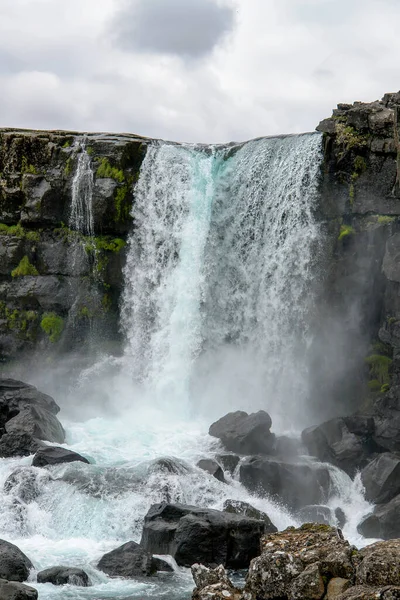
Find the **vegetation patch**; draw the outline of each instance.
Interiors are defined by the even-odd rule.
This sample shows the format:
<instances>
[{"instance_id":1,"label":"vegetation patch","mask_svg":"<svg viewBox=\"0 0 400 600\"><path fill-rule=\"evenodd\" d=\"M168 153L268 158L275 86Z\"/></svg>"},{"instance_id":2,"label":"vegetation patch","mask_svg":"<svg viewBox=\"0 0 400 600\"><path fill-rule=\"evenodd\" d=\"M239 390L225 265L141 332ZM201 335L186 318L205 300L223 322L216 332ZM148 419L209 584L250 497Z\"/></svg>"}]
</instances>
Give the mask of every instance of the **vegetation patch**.
<instances>
[{"instance_id":1,"label":"vegetation patch","mask_svg":"<svg viewBox=\"0 0 400 600\"><path fill-rule=\"evenodd\" d=\"M342 148L345 153L355 148L363 148L367 146L368 142L368 135L363 135L356 131L353 127L341 122L336 122L336 138L337 142Z\"/></svg>"},{"instance_id":2,"label":"vegetation patch","mask_svg":"<svg viewBox=\"0 0 400 600\"><path fill-rule=\"evenodd\" d=\"M11 309L6 306L5 302L1 301L0 304L0 317L6 321L7 327L9 330L17 333L19 338L24 339L32 340L36 339L38 314L34 311L20 311L16 309Z\"/></svg>"},{"instance_id":3,"label":"vegetation patch","mask_svg":"<svg viewBox=\"0 0 400 600\"><path fill-rule=\"evenodd\" d=\"M389 371L392 363L392 359L387 356L382 355L378 354L374 354L365 358L365 362L369 365L372 381L377 380L381 386L386 384L390 385L390 375Z\"/></svg>"},{"instance_id":4,"label":"vegetation patch","mask_svg":"<svg viewBox=\"0 0 400 600\"><path fill-rule=\"evenodd\" d=\"M120 169L111 165L107 158L102 158L99 166L96 172L96 176L99 178L111 178L120 183L123 183L125 179L124 172Z\"/></svg>"},{"instance_id":5,"label":"vegetation patch","mask_svg":"<svg viewBox=\"0 0 400 600\"><path fill-rule=\"evenodd\" d=\"M23 228L21 224L13 225L10 226L0 222L0 234L22 238L24 238L30 241L35 242L40 241L40 231L27 230Z\"/></svg>"},{"instance_id":6,"label":"vegetation patch","mask_svg":"<svg viewBox=\"0 0 400 600\"><path fill-rule=\"evenodd\" d=\"M339 236L338 237L338 241L340 241L344 239L344 238L354 234L355 232L352 226L348 225L341 225L340 230Z\"/></svg>"},{"instance_id":7,"label":"vegetation patch","mask_svg":"<svg viewBox=\"0 0 400 600\"><path fill-rule=\"evenodd\" d=\"M18 266L11 272L12 278L24 276L35 276L39 275L39 273L35 266L30 263L28 256L25 255L21 260Z\"/></svg>"},{"instance_id":8,"label":"vegetation patch","mask_svg":"<svg viewBox=\"0 0 400 600\"><path fill-rule=\"evenodd\" d=\"M22 157L21 169L21 173L24 174L38 174L38 172L35 166L29 163L26 156Z\"/></svg>"},{"instance_id":9,"label":"vegetation patch","mask_svg":"<svg viewBox=\"0 0 400 600\"><path fill-rule=\"evenodd\" d=\"M45 313L42 319L40 324L41 328L47 335L50 342L53 343L57 342L60 338L64 327L64 322L63 318L59 316L54 313Z\"/></svg>"},{"instance_id":10,"label":"vegetation patch","mask_svg":"<svg viewBox=\"0 0 400 600\"><path fill-rule=\"evenodd\" d=\"M397 218L393 216L379 215L377 218L377 222L381 225L387 225L395 221L396 219Z\"/></svg>"}]
</instances>

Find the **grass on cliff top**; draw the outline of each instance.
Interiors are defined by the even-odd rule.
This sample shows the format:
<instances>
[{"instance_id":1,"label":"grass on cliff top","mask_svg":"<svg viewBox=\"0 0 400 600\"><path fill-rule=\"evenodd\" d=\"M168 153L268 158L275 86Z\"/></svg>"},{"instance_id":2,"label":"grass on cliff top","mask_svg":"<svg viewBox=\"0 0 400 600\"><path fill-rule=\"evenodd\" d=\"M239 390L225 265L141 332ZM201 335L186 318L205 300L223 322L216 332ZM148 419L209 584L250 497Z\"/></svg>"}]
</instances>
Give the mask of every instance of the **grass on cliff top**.
<instances>
[{"instance_id":1,"label":"grass on cliff top","mask_svg":"<svg viewBox=\"0 0 400 600\"><path fill-rule=\"evenodd\" d=\"M39 273L35 266L30 263L28 256L25 255L21 260L18 266L11 272L12 278L24 276L35 276L39 275Z\"/></svg>"}]
</instances>

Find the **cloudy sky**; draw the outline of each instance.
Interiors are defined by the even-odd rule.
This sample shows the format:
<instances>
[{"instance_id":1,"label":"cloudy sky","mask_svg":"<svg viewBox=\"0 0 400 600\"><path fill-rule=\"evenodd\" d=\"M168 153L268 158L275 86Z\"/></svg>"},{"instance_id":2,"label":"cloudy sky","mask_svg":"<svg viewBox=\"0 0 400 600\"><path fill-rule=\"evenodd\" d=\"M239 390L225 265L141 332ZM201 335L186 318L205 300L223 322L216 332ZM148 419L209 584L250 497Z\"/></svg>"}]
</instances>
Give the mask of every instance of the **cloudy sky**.
<instances>
[{"instance_id":1,"label":"cloudy sky","mask_svg":"<svg viewBox=\"0 0 400 600\"><path fill-rule=\"evenodd\" d=\"M76 130L129 132L181 141L218 142L249 139L256 136L313 130L338 102L369 101L400 88L400 0L0 0L0 127L59 128Z\"/></svg>"}]
</instances>

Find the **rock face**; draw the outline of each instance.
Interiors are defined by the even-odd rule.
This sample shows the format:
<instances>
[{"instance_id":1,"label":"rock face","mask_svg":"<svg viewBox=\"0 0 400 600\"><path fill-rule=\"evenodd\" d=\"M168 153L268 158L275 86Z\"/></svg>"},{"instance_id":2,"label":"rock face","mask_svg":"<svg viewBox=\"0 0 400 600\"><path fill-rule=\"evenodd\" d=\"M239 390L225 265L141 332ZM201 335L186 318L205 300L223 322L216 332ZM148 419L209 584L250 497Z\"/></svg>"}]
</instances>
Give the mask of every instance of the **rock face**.
<instances>
[{"instance_id":1,"label":"rock face","mask_svg":"<svg viewBox=\"0 0 400 600\"><path fill-rule=\"evenodd\" d=\"M0 578L0 598L3 600L37 600L38 596L38 592L34 588L20 583L10 582Z\"/></svg>"},{"instance_id":2,"label":"rock face","mask_svg":"<svg viewBox=\"0 0 400 600\"><path fill-rule=\"evenodd\" d=\"M264 493L284 503L292 509L298 509L306 505L323 503L327 499L331 482L328 469L299 459L294 460L290 459L282 460L277 458L256 456L244 460L240 466L240 480L247 489L252 492Z\"/></svg>"},{"instance_id":3,"label":"rock face","mask_svg":"<svg viewBox=\"0 0 400 600\"><path fill-rule=\"evenodd\" d=\"M221 565L214 569L210 569L200 564L194 564L191 568L192 575L196 586L192 596L192 600L210 600L210 598L217 600L241 600L241 593L238 589L234 587L232 583L229 579L223 566Z\"/></svg>"},{"instance_id":4,"label":"rock face","mask_svg":"<svg viewBox=\"0 0 400 600\"><path fill-rule=\"evenodd\" d=\"M73 462L77 461L89 464L88 460L77 453L64 448L49 446L50 447L45 447L38 450L32 460L32 466L37 467L43 467L57 464Z\"/></svg>"},{"instance_id":5,"label":"rock face","mask_svg":"<svg viewBox=\"0 0 400 600\"><path fill-rule=\"evenodd\" d=\"M260 511L249 504L245 502L241 501L227 499L224 503L223 507L223 511L234 514L240 515L261 521L265 522L265 533L273 533L277 531L277 529L270 519L267 514Z\"/></svg>"},{"instance_id":6,"label":"rock face","mask_svg":"<svg viewBox=\"0 0 400 600\"><path fill-rule=\"evenodd\" d=\"M111 577L125 577L123 578L147 577L153 575L158 571L172 571L172 568L164 561L153 558L153 556L138 544L134 542L127 542L127 543L112 551L104 555L96 567Z\"/></svg>"},{"instance_id":7,"label":"rock face","mask_svg":"<svg viewBox=\"0 0 400 600\"><path fill-rule=\"evenodd\" d=\"M365 495L366 499L377 504L389 502L396 496L400 494L400 456L389 453L383 453L365 467L361 474L362 481L365 489Z\"/></svg>"},{"instance_id":8,"label":"rock face","mask_svg":"<svg viewBox=\"0 0 400 600\"><path fill-rule=\"evenodd\" d=\"M357 584L379 587L388 586L386 585L400 586L400 540L379 542L364 548L359 552L361 562L357 568L356 577Z\"/></svg>"},{"instance_id":9,"label":"rock face","mask_svg":"<svg viewBox=\"0 0 400 600\"><path fill-rule=\"evenodd\" d=\"M225 480L222 468L215 460L209 459L201 459L197 464L198 467L207 472L221 482L225 483Z\"/></svg>"},{"instance_id":10,"label":"rock face","mask_svg":"<svg viewBox=\"0 0 400 600\"><path fill-rule=\"evenodd\" d=\"M0 456L28 455L41 446L40 439L60 443L64 442L65 434L61 424L55 415L59 412L59 408L52 398L40 392L33 386L11 379L0 379Z\"/></svg>"},{"instance_id":11,"label":"rock face","mask_svg":"<svg viewBox=\"0 0 400 600\"><path fill-rule=\"evenodd\" d=\"M179 565L188 567L199 561L206 566L214 568L220 564L229 568L246 568L249 564L251 559L259 553L260 536L265 532L265 523L254 519L239 515L231 514L210 509L203 509L185 505L163 503L151 507L145 518L141 542L141 546L150 553L161 554L171 554Z\"/></svg>"},{"instance_id":12,"label":"rock face","mask_svg":"<svg viewBox=\"0 0 400 600\"><path fill-rule=\"evenodd\" d=\"M61 566L56 566L43 570L37 574L37 579L38 583L51 583L54 585L66 585L66 584L84 587L92 585L86 572L81 569Z\"/></svg>"},{"instance_id":13,"label":"rock face","mask_svg":"<svg viewBox=\"0 0 400 600\"><path fill-rule=\"evenodd\" d=\"M233 413L229 413L210 426L209 433L211 436L219 438L226 449L243 455L256 454L272 454L275 442L275 436L270 431L272 422L270 416L264 411L260 411L249 415L241 410Z\"/></svg>"},{"instance_id":14,"label":"rock face","mask_svg":"<svg viewBox=\"0 0 400 600\"><path fill-rule=\"evenodd\" d=\"M367 516L365 520L358 526L358 531L367 538L375 538L392 539L400 537L400 495L398 495L388 503L383 505L377 505L371 515Z\"/></svg>"},{"instance_id":15,"label":"rock face","mask_svg":"<svg viewBox=\"0 0 400 600\"><path fill-rule=\"evenodd\" d=\"M100 331L109 340L118 339L118 304L123 278L122 272L125 259L124 245L131 225L130 211L133 203L132 184L136 180L146 149L146 140L132 135L81 134L61 131L44 132L0 129L0 359L11 359L25 352L79 349L89 334L94 335ZM94 239L90 241L85 234L75 231L71 216L73 182L84 145L93 171L93 205ZM93 269L93 255L97 253L97 266ZM46 330L46 321L57 326Z\"/></svg>"},{"instance_id":16,"label":"rock face","mask_svg":"<svg viewBox=\"0 0 400 600\"><path fill-rule=\"evenodd\" d=\"M0 540L0 578L10 581L22 582L27 580L29 575L29 571L34 567L28 557L16 546L3 540Z\"/></svg>"}]
</instances>

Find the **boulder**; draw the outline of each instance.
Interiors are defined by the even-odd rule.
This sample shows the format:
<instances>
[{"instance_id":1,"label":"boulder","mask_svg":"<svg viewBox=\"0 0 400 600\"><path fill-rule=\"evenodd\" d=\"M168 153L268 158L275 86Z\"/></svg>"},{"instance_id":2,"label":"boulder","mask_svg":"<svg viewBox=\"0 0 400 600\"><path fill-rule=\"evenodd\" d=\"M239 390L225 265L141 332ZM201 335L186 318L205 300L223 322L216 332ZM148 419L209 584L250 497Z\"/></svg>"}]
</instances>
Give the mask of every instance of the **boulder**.
<instances>
[{"instance_id":1,"label":"boulder","mask_svg":"<svg viewBox=\"0 0 400 600\"><path fill-rule=\"evenodd\" d=\"M246 412L240 411L229 413L211 425L209 430L209 434L214 437L219 438L226 449L243 455L256 454L272 454L275 443L275 435L270 432L272 422L270 416L264 411L261 410L256 413L248 414Z\"/></svg>"},{"instance_id":2,"label":"boulder","mask_svg":"<svg viewBox=\"0 0 400 600\"><path fill-rule=\"evenodd\" d=\"M400 452L400 385L393 385L387 393L377 399L374 403L374 413L373 417L375 426L374 439L381 451Z\"/></svg>"},{"instance_id":3,"label":"boulder","mask_svg":"<svg viewBox=\"0 0 400 600\"><path fill-rule=\"evenodd\" d=\"M368 501L379 504L388 502L396 496L400 494L400 455L396 455L391 453L383 453L367 465L363 470L361 474L361 478L365 489L365 496Z\"/></svg>"},{"instance_id":4,"label":"boulder","mask_svg":"<svg viewBox=\"0 0 400 600\"><path fill-rule=\"evenodd\" d=\"M267 514L255 508L246 502L235 500L228 499L224 503L223 507L223 511L234 514L241 515L254 519L262 521L265 523L265 533L273 533L279 530L274 525Z\"/></svg>"},{"instance_id":5,"label":"boulder","mask_svg":"<svg viewBox=\"0 0 400 600\"><path fill-rule=\"evenodd\" d=\"M37 600L38 596L37 590L31 587L21 583L11 582L0 578L0 596L1 600Z\"/></svg>"},{"instance_id":6,"label":"boulder","mask_svg":"<svg viewBox=\"0 0 400 600\"><path fill-rule=\"evenodd\" d=\"M326 600L335 600L339 595L344 593L352 584L349 579L338 578L334 578L329 581L327 588L326 596Z\"/></svg>"},{"instance_id":7,"label":"boulder","mask_svg":"<svg viewBox=\"0 0 400 600\"><path fill-rule=\"evenodd\" d=\"M298 520L302 523L317 523L330 525L335 523L335 517L331 508L327 506L323 505L310 505L302 508L295 515Z\"/></svg>"},{"instance_id":8,"label":"boulder","mask_svg":"<svg viewBox=\"0 0 400 600\"><path fill-rule=\"evenodd\" d=\"M351 587L346 591L335 598L335 600L400 600L400 588L392 586L385 586L382 588L378 588L361 585L356 585L358 586Z\"/></svg>"},{"instance_id":9,"label":"boulder","mask_svg":"<svg viewBox=\"0 0 400 600\"><path fill-rule=\"evenodd\" d=\"M400 586L400 540L397 539L388 541L378 542L368 546L359 551L359 557L361 561L357 568L356 575L356 583L360 585L365 585L378 587L390 585L395 586Z\"/></svg>"},{"instance_id":10,"label":"boulder","mask_svg":"<svg viewBox=\"0 0 400 600\"><path fill-rule=\"evenodd\" d=\"M325 595L325 587L324 582L328 583L333 578L353 579L355 574L355 566L352 559L358 554L343 537L340 530L326 525L307 524L298 529L291 527L283 532L263 536L261 543L261 555L251 561L244 592L244 597L252 600L258 598L265 600L274 600L280 598L320 600Z\"/></svg>"},{"instance_id":11,"label":"boulder","mask_svg":"<svg viewBox=\"0 0 400 600\"><path fill-rule=\"evenodd\" d=\"M33 566L29 559L18 547L11 543L0 539L0 578L12 581L22 582L28 580L29 573Z\"/></svg>"},{"instance_id":12,"label":"boulder","mask_svg":"<svg viewBox=\"0 0 400 600\"><path fill-rule=\"evenodd\" d=\"M400 495L398 495L388 503L383 505L377 505L372 513L365 518L359 525L357 529L365 538L382 538L388 540L400 537Z\"/></svg>"},{"instance_id":13,"label":"boulder","mask_svg":"<svg viewBox=\"0 0 400 600\"><path fill-rule=\"evenodd\" d=\"M98 563L97 568L112 577L134 578L143 576L147 577L153 575L159 570L172 571L172 567L160 559L154 559L153 556L137 543L131 541L104 555Z\"/></svg>"},{"instance_id":14,"label":"boulder","mask_svg":"<svg viewBox=\"0 0 400 600\"><path fill-rule=\"evenodd\" d=\"M30 503L36 499L40 493L39 486L39 481L49 481L50 477L47 474L44 476L34 469L30 467L19 467L13 471L6 480L4 484L4 491L9 494L11 494L19 500L26 504Z\"/></svg>"},{"instance_id":15,"label":"boulder","mask_svg":"<svg viewBox=\"0 0 400 600\"><path fill-rule=\"evenodd\" d=\"M210 600L210 598L217 600L241 600L241 592L233 586L227 575L226 571L222 565L214 569L210 569L200 564L195 563L191 568L192 575L195 582L196 587L193 592L192 600Z\"/></svg>"},{"instance_id":16,"label":"boulder","mask_svg":"<svg viewBox=\"0 0 400 600\"><path fill-rule=\"evenodd\" d=\"M67 584L76 586L87 587L91 585L90 580L86 572L79 568L74 568L62 566L56 566L40 571L37 575L37 579L38 583L51 583L54 585L65 585Z\"/></svg>"},{"instance_id":17,"label":"boulder","mask_svg":"<svg viewBox=\"0 0 400 600\"><path fill-rule=\"evenodd\" d=\"M169 474L184 475L188 473L190 469L186 463L180 459L173 457L162 457L153 460L150 462L147 469L149 474L159 473L164 474Z\"/></svg>"},{"instance_id":18,"label":"boulder","mask_svg":"<svg viewBox=\"0 0 400 600\"><path fill-rule=\"evenodd\" d=\"M60 447L47 446L49 447L43 447L38 450L32 460L32 466L37 467L43 467L58 464L79 461L89 464L88 460L77 453Z\"/></svg>"},{"instance_id":19,"label":"boulder","mask_svg":"<svg viewBox=\"0 0 400 600\"><path fill-rule=\"evenodd\" d=\"M202 459L197 463L197 467L205 471L211 475L219 481L225 484L225 480L222 468L215 460L209 459Z\"/></svg>"},{"instance_id":20,"label":"boulder","mask_svg":"<svg viewBox=\"0 0 400 600\"><path fill-rule=\"evenodd\" d=\"M336 521L339 528L343 528L347 521L346 515L342 508L338 507L337 507L334 512Z\"/></svg>"},{"instance_id":21,"label":"boulder","mask_svg":"<svg viewBox=\"0 0 400 600\"><path fill-rule=\"evenodd\" d=\"M296 510L307 505L324 503L328 498L331 481L329 471L326 467L301 459L291 459L283 460L278 458L256 456L245 459L240 466L240 480L250 492L263 493L286 505L291 509Z\"/></svg>"},{"instance_id":22,"label":"boulder","mask_svg":"<svg viewBox=\"0 0 400 600\"><path fill-rule=\"evenodd\" d=\"M52 398L38 391L35 387L13 379L0 379L0 456L7 457L18 455L28 455L42 447L40 440L63 443L65 438L64 431L56 416L60 409Z\"/></svg>"},{"instance_id":23,"label":"boulder","mask_svg":"<svg viewBox=\"0 0 400 600\"><path fill-rule=\"evenodd\" d=\"M234 472L240 461L240 457L235 454L220 454L216 456L217 462L222 465L223 470L227 472L232 475Z\"/></svg>"},{"instance_id":24,"label":"boulder","mask_svg":"<svg viewBox=\"0 0 400 600\"><path fill-rule=\"evenodd\" d=\"M174 557L178 565L188 567L197 562L213 568L221 564L229 568L247 568L251 559L258 555L260 538L265 530L265 523L240 515L186 505L162 503L151 507L145 518L141 542L141 546L148 552L158 554L169 554Z\"/></svg>"},{"instance_id":25,"label":"boulder","mask_svg":"<svg viewBox=\"0 0 400 600\"><path fill-rule=\"evenodd\" d=\"M375 425L373 417L356 416L332 419L318 426L308 428L302 432L302 440L310 455L314 456L324 462L329 462L339 467L352 477L361 468L366 465L371 455L377 449L374 441Z\"/></svg>"},{"instance_id":26,"label":"boulder","mask_svg":"<svg viewBox=\"0 0 400 600\"><path fill-rule=\"evenodd\" d=\"M276 438L274 452L275 455L281 458L291 458L303 454L302 449L302 444L300 440L286 436L280 436Z\"/></svg>"}]
</instances>

